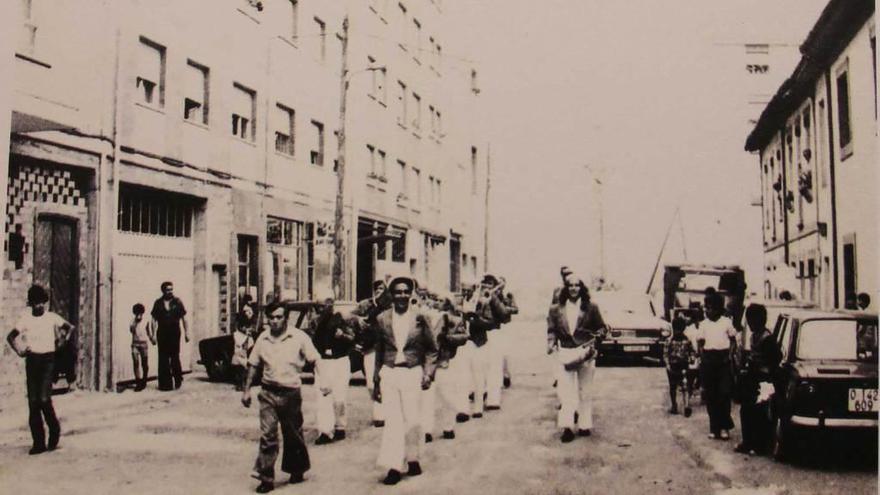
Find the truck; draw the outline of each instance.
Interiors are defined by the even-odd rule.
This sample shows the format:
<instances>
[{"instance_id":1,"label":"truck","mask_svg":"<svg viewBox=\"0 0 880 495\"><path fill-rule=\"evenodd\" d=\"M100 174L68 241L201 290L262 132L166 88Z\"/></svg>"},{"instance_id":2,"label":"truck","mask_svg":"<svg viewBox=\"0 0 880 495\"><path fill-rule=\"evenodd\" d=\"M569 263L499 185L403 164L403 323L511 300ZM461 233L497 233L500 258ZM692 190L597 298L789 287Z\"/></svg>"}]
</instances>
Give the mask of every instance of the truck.
<instances>
[{"instance_id":1,"label":"truck","mask_svg":"<svg viewBox=\"0 0 880 495\"><path fill-rule=\"evenodd\" d=\"M663 290L663 318L670 322L677 316L686 316L692 309L702 308L705 295L710 288L714 290L724 298L726 311L738 327L742 319L746 287L744 272L738 265L677 264L664 266Z\"/></svg>"}]
</instances>

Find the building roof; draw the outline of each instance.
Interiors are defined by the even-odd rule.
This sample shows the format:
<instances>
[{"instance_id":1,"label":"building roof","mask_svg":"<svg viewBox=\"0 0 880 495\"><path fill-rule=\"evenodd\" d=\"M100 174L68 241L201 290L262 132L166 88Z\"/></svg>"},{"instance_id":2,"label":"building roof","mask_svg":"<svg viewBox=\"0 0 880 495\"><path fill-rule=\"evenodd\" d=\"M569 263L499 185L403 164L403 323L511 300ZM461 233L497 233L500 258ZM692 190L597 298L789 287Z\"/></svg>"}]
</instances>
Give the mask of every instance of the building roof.
<instances>
[{"instance_id":1,"label":"building roof","mask_svg":"<svg viewBox=\"0 0 880 495\"><path fill-rule=\"evenodd\" d=\"M755 127L747 138L745 145L745 151L759 151L769 143L777 129L781 126L796 108L813 90L816 81L841 53L875 11L874 0L830 0L800 48L802 57L790 77L785 80L763 111Z\"/></svg>"}]
</instances>

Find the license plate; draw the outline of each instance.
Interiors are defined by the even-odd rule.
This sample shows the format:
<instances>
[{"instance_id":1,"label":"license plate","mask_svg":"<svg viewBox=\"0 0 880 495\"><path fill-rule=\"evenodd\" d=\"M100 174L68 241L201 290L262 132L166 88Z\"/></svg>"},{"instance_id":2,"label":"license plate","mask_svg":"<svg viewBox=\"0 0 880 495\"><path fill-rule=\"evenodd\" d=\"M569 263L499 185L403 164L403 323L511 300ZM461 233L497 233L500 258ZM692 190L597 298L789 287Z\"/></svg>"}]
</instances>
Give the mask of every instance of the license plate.
<instances>
[{"instance_id":1,"label":"license plate","mask_svg":"<svg viewBox=\"0 0 880 495\"><path fill-rule=\"evenodd\" d=\"M877 389L866 389L850 388L848 395L848 410L852 412L878 412L878 399L880 396Z\"/></svg>"},{"instance_id":2,"label":"license plate","mask_svg":"<svg viewBox=\"0 0 880 495\"><path fill-rule=\"evenodd\" d=\"M646 345L636 345L632 346L625 346L624 348L625 352L648 352L650 348L650 347Z\"/></svg>"}]
</instances>

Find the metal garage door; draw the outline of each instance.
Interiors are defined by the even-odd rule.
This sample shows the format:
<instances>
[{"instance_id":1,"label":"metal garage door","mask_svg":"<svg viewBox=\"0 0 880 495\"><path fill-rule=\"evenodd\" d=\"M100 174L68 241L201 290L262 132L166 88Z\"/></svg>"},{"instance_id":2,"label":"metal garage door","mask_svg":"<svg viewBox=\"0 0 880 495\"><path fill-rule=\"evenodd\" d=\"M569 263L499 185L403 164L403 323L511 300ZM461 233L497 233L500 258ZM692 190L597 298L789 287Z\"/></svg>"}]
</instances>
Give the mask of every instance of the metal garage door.
<instances>
[{"instance_id":1,"label":"metal garage door","mask_svg":"<svg viewBox=\"0 0 880 495\"><path fill-rule=\"evenodd\" d=\"M194 334L192 326L194 267L194 251L192 238L151 236L117 232L114 239L115 251L113 262L113 374L116 382L134 379L130 347L131 341L129 326L132 316L131 306L139 302L145 306L147 319L153 303L161 295L160 286L163 281L173 282L175 295L180 298L187 310L187 317L191 338ZM181 336L181 363L184 371L191 370L192 343L185 343ZM157 370L157 348L151 345L149 349L149 375L155 378Z\"/></svg>"}]
</instances>

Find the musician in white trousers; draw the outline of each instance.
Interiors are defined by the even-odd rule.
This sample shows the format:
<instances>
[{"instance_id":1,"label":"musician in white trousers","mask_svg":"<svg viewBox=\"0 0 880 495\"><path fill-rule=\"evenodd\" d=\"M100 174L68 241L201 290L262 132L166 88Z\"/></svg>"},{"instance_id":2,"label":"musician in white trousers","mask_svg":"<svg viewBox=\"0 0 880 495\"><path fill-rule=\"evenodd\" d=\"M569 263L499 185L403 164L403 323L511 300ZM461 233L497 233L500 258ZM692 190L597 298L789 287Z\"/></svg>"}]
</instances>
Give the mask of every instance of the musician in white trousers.
<instances>
[{"instance_id":1,"label":"musician in white trousers","mask_svg":"<svg viewBox=\"0 0 880 495\"><path fill-rule=\"evenodd\" d=\"M331 394L318 396L317 406L317 425L319 436L315 443L320 445L342 440L346 437L346 405L351 372L349 356L354 344L355 336L354 330L334 308L333 298L327 298L319 311L319 316L311 323L314 344L322 358L323 367L316 374L316 386L331 390Z\"/></svg>"},{"instance_id":2,"label":"musician in white trousers","mask_svg":"<svg viewBox=\"0 0 880 495\"><path fill-rule=\"evenodd\" d=\"M576 428L579 436L590 436L593 427L592 386L595 370L596 342L603 337L606 329L598 307L591 302L588 290L582 281L573 275L566 280L565 290L561 292L558 304L551 305L547 318L548 330L548 354L556 350L561 363L565 363L565 369L561 372L557 390L561 403L557 420L559 428L563 430L561 441L566 443L574 440Z\"/></svg>"},{"instance_id":3,"label":"musician in white trousers","mask_svg":"<svg viewBox=\"0 0 880 495\"><path fill-rule=\"evenodd\" d=\"M436 320L432 325L439 351L434 386L422 392L422 428L425 433L425 443L432 441L437 416L439 416L443 439L455 439L454 426L457 421L462 421L461 417L467 403L461 392L463 385L461 367L456 364L460 358L458 350L467 342L468 335L464 322L454 307L450 296L445 300L442 309L432 315Z\"/></svg>"},{"instance_id":4,"label":"musician in white trousers","mask_svg":"<svg viewBox=\"0 0 880 495\"><path fill-rule=\"evenodd\" d=\"M389 308L391 303L390 296L384 280L378 278L372 285L373 293L371 297L360 301L352 313L360 319L359 326L355 342L355 351L363 354L363 369L368 392L373 398L375 367L375 345L377 332L376 319L381 312ZM385 420L381 401L372 400L372 422L374 427L383 427Z\"/></svg>"},{"instance_id":5,"label":"musician in white trousers","mask_svg":"<svg viewBox=\"0 0 880 495\"><path fill-rule=\"evenodd\" d=\"M386 418L377 464L388 471L383 483L393 485L401 481L404 468L408 476L421 475L420 453L422 446L420 415L420 390L429 389L433 381L438 353L437 345L427 317L419 308L410 306L410 300L415 289L415 282L409 277L397 277L389 284L393 301L392 308L381 313L377 318L376 365L374 375L376 399L381 398Z\"/></svg>"}]
</instances>

